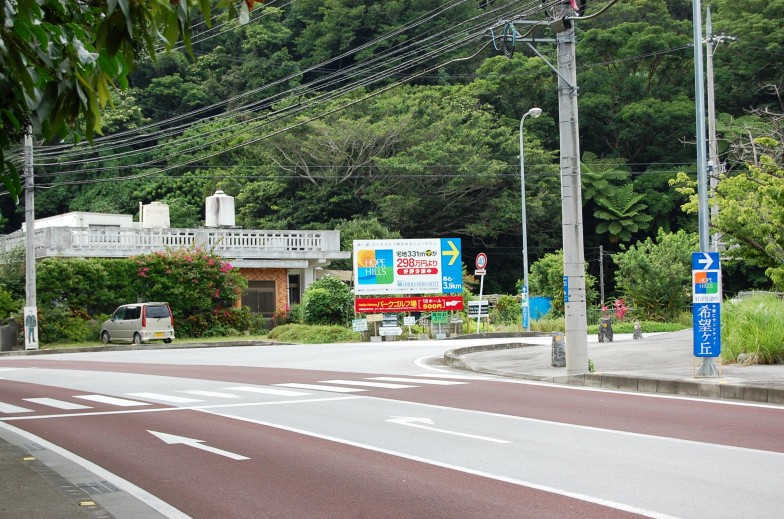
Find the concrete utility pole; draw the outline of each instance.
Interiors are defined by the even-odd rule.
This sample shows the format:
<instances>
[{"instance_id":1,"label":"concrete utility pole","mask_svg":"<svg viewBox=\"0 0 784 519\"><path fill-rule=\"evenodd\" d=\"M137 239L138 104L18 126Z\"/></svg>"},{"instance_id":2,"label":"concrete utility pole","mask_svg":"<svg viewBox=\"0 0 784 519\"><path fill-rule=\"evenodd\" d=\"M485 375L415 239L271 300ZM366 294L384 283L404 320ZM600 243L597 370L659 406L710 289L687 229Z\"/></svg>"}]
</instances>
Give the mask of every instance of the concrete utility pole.
<instances>
[{"instance_id":1,"label":"concrete utility pole","mask_svg":"<svg viewBox=\"0 0 784 519\"><path fill-rule=\"evenodd\" d=\"M702 17L700 0L693 0L694 65L695 75L696 134L697 162L698 175L697 180L699 240L700 252L709 252L709 228L707 163L706 150L705 84L703 71L702 36ZM696 373L699 377L717 377L721 374L714 357L704 357Z\"/></svg>"},{"instance_id":2,"label":"concrete utility pole","mask_svg":"<svg viewBox=\"0 0 784 519\"><path fill-rule=\"evenodd\" d=\"M34 187L33 164L33 146L31 130L28 126L24 138L24 165L25 187L25 244L26 248L25 261L26 296L24 312L25 344L25 349L38 349L38 335L36 289L36 269L34 219Z\"/></svg>"},{"instance_id":3,"label":"concrete utility pole","mask_svg":"<svg viewBox=\"0 0 784 519\"><path fill-rule=\"evenodd\" d=\"M568 374L579 374L588 372L587 331L587 314L585 280L581 186L578 114L577 98L578 94L576 75L576 44L574 27L569 22L566 29L556 34L557 53L560 151L561 190L562 194L562 218L564 265L564 293L565 309L566 369ZM561 16L573 14L567 3L562 9Z\"/></svg>"},{"instance_id":4,"label":"concrete utility pole","mask_svg":"<svg viewBox=\"0 0 784 519\"><path fill-rule=\"evenodd\" d=\"M717 142L714 91L714 78L713 59L715 48L721 41L735 39L724 35L715 36L712 31L712 24L710 7L708 5L706 19L706 82L708 121L708 154L709 160L708 165L710 202L710 222L715 223L718 213L718 206L714 199L719 177L724 171L724 166L719 160ZM711 235L711 249L715 252L719 252L720 233L715 230Z\"/></svg>"}]
</instances>

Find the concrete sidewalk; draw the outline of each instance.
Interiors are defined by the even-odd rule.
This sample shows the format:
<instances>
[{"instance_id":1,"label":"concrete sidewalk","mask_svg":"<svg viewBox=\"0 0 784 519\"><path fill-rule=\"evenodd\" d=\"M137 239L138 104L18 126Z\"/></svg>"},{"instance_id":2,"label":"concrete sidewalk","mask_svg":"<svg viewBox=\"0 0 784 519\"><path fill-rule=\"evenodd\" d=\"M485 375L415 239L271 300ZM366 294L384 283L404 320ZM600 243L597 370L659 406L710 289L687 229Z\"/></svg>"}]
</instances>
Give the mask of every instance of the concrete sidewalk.
<instances>
[{"instance_id":1,"label":"concrete sidewalk","mask_svg":"<svg viewBox=\"0 0 784 519\"><path fill-rule=\"evenodd\" d=\"M539 339L528 344L524 338L509 340L500 339L498 343L507 343L506 349L489 348L478 352L476 347L451 350L445 354L445 362L451 366L478 372L531 380L635 391L784 404L784 365L720 365L720 376L715 378L696 377L698 366L693 355L693 331L688 329L677 332L644 335L642 340L633 340L631 334L616 334L613 342L599 343L594 335L589 337L588 356L595 366L595 373L568 376L565 367L551 367L552 346Z\"/></svg>"}]
</instances>

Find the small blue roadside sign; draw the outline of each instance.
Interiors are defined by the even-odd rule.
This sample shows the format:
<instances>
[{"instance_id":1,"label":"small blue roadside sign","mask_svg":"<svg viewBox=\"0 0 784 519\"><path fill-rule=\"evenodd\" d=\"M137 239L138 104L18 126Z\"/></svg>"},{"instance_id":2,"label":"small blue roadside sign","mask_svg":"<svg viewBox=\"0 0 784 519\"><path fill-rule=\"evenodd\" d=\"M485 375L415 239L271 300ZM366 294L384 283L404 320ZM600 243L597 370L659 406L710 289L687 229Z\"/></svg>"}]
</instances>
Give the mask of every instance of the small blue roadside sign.
<instances>
[{"instance_id":1,"label":"small blue roadside sign","mask_svg":"<svg viewBox=\"0 0 784 519\"><path fill-rule=\"evenodd\" d=\"M692 254L692 301L694 344L694 357L718 357L721 351L720 330L720 308L722 296L719 252L700 252Z\"/></svg>"}]
</instances>

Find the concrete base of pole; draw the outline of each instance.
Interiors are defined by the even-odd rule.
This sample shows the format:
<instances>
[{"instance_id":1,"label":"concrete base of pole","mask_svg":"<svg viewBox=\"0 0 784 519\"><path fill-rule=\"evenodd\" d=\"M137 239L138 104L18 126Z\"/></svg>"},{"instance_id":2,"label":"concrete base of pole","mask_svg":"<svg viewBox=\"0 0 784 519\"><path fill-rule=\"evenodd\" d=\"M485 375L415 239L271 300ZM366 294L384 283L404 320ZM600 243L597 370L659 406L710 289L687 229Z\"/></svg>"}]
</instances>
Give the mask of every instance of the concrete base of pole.
<instances>
[{"instance_id":1,"label":"concrete base of pole","mask_svg":"<svg viewBox=\"0 0 784 519\"><path fill-rule=\"evenodd\" d=\"M717 378L721 377L721 373L715 358L711 357L704 357L702 362L697 369L694 377L705 378Z\"/></svg>"}]
</instances>

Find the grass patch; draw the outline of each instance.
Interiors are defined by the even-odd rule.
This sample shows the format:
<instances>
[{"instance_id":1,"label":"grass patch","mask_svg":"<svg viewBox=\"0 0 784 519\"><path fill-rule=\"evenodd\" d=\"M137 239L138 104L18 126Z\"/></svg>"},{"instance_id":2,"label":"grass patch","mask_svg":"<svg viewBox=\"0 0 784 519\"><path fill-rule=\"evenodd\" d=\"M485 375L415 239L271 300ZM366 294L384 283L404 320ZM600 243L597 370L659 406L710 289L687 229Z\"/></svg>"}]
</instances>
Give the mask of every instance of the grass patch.
<instances>
[{"instance_id":1,"label":"grass patch","mask_svg":"<svg viewBox=\"0 0 784 519\"><path fill-rule=\"evenodd\" d=\"M307 344L333 343L342 342L357 342L361 341L361 337L359 333L343 327L337 326L324 326L293 324L288 324L276 327L267 334L267 338L283 342Z\"/></svg>"},{"instance_id":2,"label":"grass patch","mask_svg":"<svg viewBox=\"0 0 784 519\"><path fill-rule=\"evenodd\" d=\"M784 364L784 301L772 295L756 295L748 298L731 300L722 305L722 358L729 362L737 362L739 355L744 354L749 357L742 361L749 364Z\"/></svg>"}]
</instances>

